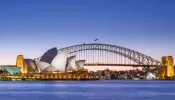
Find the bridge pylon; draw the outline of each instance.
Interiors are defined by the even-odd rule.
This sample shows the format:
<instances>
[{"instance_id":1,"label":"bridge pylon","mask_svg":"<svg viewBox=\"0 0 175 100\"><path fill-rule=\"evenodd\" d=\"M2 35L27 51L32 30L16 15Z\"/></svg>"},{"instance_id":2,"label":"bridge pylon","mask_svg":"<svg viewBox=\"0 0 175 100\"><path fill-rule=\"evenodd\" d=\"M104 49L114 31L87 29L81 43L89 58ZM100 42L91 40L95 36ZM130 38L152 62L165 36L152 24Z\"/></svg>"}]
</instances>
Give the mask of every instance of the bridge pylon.
<instances>
[{"instance_id":1,"label":"bridge pylon","mask_svg":"<svg viewBox=\"0 0 175 100\"><path fill-rule=\"evenodd\" d=\"M166 56L163 56L161 59L161 65L163 65L165 66L161 67L159 71L160 71L159 76L161 79L165 79L166 76L167 78L166 72L167 74L167 69L166 65L167 67L166 63L167 64L166 60Z\"/></svg>"},{"instance_id":2,"label":"bridge pylon","mask_svg":"<svg viewBox=\"0 0 175 100\"><path fill-rule=\"evenodd\" d=\"M161 59L161 64L163 65L160 69L160 74L159 75L161 79L168 79L166 78L171 79L175 77L175 73L174 70L175 72L174 67L174 61L172 56L163 56Z\"/></svg>"},{"instance_id":3,"label":"bridge pylon","mask_svg":"<svg viewBox=\"0 0 175 100\"><path fill-rule=\"evenodd\" d=\"M167 67L167 77L172 79L172 77L173 79L175 74L174 69L174 61L172 56L168 56L166 57Z\"/></svg>"}]
</instances>

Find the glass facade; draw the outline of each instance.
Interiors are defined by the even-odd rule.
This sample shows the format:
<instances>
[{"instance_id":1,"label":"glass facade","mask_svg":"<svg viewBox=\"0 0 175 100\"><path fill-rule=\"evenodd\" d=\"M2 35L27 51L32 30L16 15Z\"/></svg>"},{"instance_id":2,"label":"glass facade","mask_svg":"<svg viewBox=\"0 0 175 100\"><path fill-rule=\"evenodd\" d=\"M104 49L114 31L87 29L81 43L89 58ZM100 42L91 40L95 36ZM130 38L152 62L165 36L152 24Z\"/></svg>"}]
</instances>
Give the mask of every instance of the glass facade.
<instances>
[{"instance_id":1,"label":"glass facade","mask_svg":"<svg viewBox=\"0 0 175 100\"><path fill-rule=\"evenodd\" d=\"M3 68L11 74L18 73L20 72L21 67L15 67L15 68L7 66L2 66Z\"/></svg>"}]
</instances>

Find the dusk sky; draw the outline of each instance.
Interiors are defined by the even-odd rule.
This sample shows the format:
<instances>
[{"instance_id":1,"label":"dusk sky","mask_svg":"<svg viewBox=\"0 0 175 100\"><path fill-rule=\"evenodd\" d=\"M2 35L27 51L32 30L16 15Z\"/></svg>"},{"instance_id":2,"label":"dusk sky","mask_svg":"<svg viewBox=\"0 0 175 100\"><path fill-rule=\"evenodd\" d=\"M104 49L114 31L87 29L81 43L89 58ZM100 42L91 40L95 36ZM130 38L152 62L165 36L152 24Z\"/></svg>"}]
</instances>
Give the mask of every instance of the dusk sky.
<instances>
[{"instance_id":1,"label":"dusk sky","mask_svg":"<svg viewBox=\"0 0 175 100\"><path fill-rule=\"evenodd\" d=\"M61 48L78 44L87 43L93 43L95 38L97 38L100 40L96 42L117 45L132 49L140 52L144 54L152 57L158 60L163 56L172 55L175 59L175 0L1 0L0 3L0 65L7 64L15 64L17 55L22 54L26 58L36 58L41 56L44 52L53 47Z\"/></svg>"}]
</instances>

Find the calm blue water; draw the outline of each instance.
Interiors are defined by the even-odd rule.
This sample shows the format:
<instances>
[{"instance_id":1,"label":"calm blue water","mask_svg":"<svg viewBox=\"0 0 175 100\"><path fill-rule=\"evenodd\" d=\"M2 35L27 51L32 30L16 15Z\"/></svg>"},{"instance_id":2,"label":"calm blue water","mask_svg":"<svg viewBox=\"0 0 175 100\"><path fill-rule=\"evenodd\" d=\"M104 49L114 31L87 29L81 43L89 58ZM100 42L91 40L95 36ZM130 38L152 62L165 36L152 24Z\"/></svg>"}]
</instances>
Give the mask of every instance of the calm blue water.
<instances>
[{"instance_id":1,"label":"calm blue water","mask_svg":"<svg viewBox=\"0 0 175 100\"><path fill-rule=\"evenodd\" d=\"M173 81L82 81L76 82L78 81L66 82L61 81L37 82L22 82L0 81L0 100L175 100L175 82Z\"/></svg>"}]
</instances>

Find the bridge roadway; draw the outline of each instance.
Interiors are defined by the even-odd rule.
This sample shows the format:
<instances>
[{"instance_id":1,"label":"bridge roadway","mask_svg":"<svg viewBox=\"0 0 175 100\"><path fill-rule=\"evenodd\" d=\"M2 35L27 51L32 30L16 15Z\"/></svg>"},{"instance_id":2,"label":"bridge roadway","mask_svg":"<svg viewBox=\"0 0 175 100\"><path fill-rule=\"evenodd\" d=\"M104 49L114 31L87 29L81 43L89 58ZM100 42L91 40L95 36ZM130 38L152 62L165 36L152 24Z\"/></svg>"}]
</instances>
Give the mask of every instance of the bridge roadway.
<instances>
[{"instance_id":1,"label":"bridge roadway","mask_svg":"<svg viewBox=\"0 0 175 100\"><path fill-rule=\"evenodd\" d=\"M158 65L141 65L137 64L139 65L133 64L85 64L85 66L118 66L118 67L122 66L131 67L129 66L136 67L164 67L166 66Z\"/></svg>"}]
</instances>

